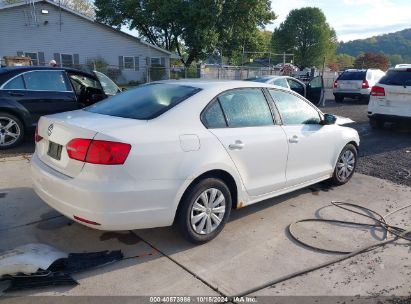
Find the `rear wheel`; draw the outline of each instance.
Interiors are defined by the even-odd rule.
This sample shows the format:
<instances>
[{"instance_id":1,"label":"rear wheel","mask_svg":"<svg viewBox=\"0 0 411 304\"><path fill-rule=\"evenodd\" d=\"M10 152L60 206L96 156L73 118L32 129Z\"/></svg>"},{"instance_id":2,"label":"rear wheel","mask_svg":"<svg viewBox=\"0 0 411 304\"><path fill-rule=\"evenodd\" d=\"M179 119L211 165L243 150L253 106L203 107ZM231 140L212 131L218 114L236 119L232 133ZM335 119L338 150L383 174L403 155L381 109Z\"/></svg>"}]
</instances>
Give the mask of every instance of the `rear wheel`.
<instances>
[{"instance_id":1,"label":"rear wheel","mask_svg":"<svg viewBox=\"0 0 411 304\"><path fill-rule=\"evenodd\" d=\"M347 144L341 152L338 159L333 175L331 179L332 184L337 185L342 185L346 183L350 180L354 173L357 163L357 155L358 153L356 147L352 144Z\"/></svg>"},{"instance_id":2,"label":"rear wheel","mask_svg":"<svg viewBox=\"0 0 411 304\"><path fill-rule=\"evenodd\" d=\"M207 242L213 239L220 233L228 219L231 211L232 201L230 191L224 182L218 179L212 178L206 178L193 187L184 195L176 215L176 225L183 237L192 243L199 244Z\"/></svg>"},{"instance_id":3,"label":"rear wheel","mask_svg":"<svg viewBox=\"0 0 411 304\"><path fill-rule=\"evenodd\" d=\"M335 101L338 103L340 103L344 101L344 96L339 95L335 95Z\"/></svg>"},{"instance_id":4,"label":"rear wheel","mask_svg":"<svg viewBox=\"0 0 411 304\"><path fill-rule=\"evenodd\" d=\"M369 121L371 128L376 129L380 129L384 127L385 122L383 120L375 118L370 118Z\"/></svg>"},{"instance_id":5,"label":"rear wheel","mask_svg":"<svg viewBox=\"0 0 411 304\"><path fill-rule=\"evenodd\" d=\"M20 119L13 115L8 113L0 112L0 150L8 149L16 146L20 144L24 137L24 127Z\"/></svg>"}]
</instances>

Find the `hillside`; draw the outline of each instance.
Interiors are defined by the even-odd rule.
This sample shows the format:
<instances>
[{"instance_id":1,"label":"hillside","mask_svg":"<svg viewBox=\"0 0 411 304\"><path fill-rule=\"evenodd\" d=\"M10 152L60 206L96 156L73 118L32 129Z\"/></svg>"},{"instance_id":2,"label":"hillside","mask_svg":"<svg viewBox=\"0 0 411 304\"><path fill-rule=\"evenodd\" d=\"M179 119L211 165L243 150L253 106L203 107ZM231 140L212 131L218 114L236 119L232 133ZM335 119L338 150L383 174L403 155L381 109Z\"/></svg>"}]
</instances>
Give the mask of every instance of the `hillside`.
<instances>
[{"instance_id":1,"label":"hillside","mask_svg":"<svg viewBox=\"0 0 411 304\"><path fill-rule=\"evenodd\" d=\"M355 40L344 43L340 43L337 50L337 54L348 54L352 56L358 56L362 52L384 53L391 58L396 55L401 55L402 60L398 60L404 62L411 63L411 28L400 31L379 36L375 36L367 39ZM397 56L397 60L399 57Z\"/></svg>"}]
</instances>

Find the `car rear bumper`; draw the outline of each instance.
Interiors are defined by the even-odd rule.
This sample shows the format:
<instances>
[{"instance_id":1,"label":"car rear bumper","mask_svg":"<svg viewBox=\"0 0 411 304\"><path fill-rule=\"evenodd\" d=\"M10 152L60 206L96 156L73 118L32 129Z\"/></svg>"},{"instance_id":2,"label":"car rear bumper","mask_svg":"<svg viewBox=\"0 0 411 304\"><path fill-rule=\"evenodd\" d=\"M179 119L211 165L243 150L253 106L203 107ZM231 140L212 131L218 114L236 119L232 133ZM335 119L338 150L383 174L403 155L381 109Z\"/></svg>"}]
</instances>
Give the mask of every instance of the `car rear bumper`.
<instances>
[{"instance_id":1,"label":"car rear bumper","mask_svg":"<svg viewBox=\"0 0 411 304\"><path fill-rule=\"evenodd\" d=\"M382 121L391 122L400 122L411 123L411 116L404 116L396 115L384 114L368 112L368 117L371 119L377 119Z\"/></svg>"},{"instance_id":2,"label":"car rear bumper","mask_svg":"<svg viewBox=\"0 0 411 304\"><path fill-rule=\"evenodd\" d=\"M354 98L363 98L367 97L367 99L370 95L370 89L365 89L349 91L339 90L335 90L334 88L333 93L333 94L336 98L336 96Z\"/></svg>"},{"instance_id":3,"label":"car rear bumper","mask_svg":"<svg viewBox=\"0 0 411 304\"><path fill-rule=\"evenodd\" d=\"M51 207L69 218L89 227L102 230L126 230L168 226L173 223L175 212L175 199L183 181L179 180L162 180L132 181L126 184L119 184L114 180L91 181L80 177L73 178L66 176L47 166L34 154L31 161L31 170L35 193ZM99 224L91 224L77 219L79 218Z\"/></svg>"}]
</instances>

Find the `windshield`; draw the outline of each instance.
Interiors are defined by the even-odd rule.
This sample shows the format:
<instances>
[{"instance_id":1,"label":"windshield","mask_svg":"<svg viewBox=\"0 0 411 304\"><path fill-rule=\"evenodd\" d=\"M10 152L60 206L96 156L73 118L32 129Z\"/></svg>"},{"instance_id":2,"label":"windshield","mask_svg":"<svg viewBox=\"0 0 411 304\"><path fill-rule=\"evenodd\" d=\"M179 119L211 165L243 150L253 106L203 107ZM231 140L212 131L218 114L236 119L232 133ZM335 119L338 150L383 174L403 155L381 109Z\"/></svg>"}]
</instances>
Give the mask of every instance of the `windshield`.
<instances>
[{"instance_id":1,"label":"windshield","mask_svg":"<svg viewBox=\"0 0 411 304\"><path fill-rule=\"evenodd\" d=\"M410 86L411 84L411 69L408 69L404 70L389 70L385 76L381 78L382 79L378 82L381 84L399 86Z\"/></svg>"},{"instance_id":2,"label":"windshield","mask_svg":"<svg viewBox=\"0 0 411 304\"><path fill-rule=\"evenodd\" d=\"M366 75L366 71L344 71L338 78L338 80L365 80Z\"/></svg>"},{"instance_id":3,"label":"windshield","mask_svg":"<svg viewBox=\"0 0 411 304\"><path fill-rule=\"evenodd\" d=\"M146 120L154 118L164 113L173 107L201 90L201 89L188 86L171 84L158 83L154 84L148 84L116 95L84 109L90 112L113 116L143 120Z\"/></svg>"},{"instance_id":4,"label":"windshield","mask_svg":"<svg viewBox=\"0 0 411 304\"><path fill-rule=\"evenodd\" d=\"M101 84L106 95L112 96L116 94L121 91L119 88L109 77L102 73L97 71L94 71L94 73L99 80Z\"/></svg>"}]
</instances>

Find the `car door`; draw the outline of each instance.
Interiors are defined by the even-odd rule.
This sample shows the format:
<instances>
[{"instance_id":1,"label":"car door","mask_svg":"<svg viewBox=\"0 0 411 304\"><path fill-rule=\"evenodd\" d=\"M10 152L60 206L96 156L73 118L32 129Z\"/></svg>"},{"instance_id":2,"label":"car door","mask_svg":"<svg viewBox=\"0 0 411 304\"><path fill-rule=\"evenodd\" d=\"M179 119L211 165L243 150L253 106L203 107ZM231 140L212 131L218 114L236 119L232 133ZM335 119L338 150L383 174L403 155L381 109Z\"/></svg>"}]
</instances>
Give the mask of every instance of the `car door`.
<instances>
[{"instance_id":1,"label":"car door","mask_svg":"<svg viewBox=\"0 0 411 304\"><path fill-rule=\"evenodd\" d=\"M41 116L56 113L78 109L79 107L74 93L69 83L64 71L58 70L38 70L23 73L23 77L25 86L24 96L19 97L19 101L32 115L35 124Z\"/></svg>"},{"instance_id":2,"label":"car door","mask_svg":"<svg viewBox=\"0 0 411 304\"><path fill-rule=\"evenodd\" d=\"M285 184L285 173L288 149L285 133L281 127L273 121L272 110L261 88L243 88L228 91L219 95L204 114L207 127L220 141L233 161L250 196L259 196L283 188ZM213 123L212 117L219 117L220 124Z\"/></svg>"},{"instance_id":3,"label":"car door","mask_svg":"<svg viewBox=\"0 0 411 304\"><path fill-rule=\"evenodd\" d=\"M301 82L297 80L290 77L291 78L287 78L287 81L291 90L305 97L306 93L306 89L305 85Z\"/></svg>"},{"instance_id":4,"label":"car door","mask_svg":"<svg viewBox=\"0 0 411 304\"><path fill-rule=\"evenodd\" d=\"M323 80L322 76L319 76L315 77L307 84L306 89L306 98L312 103L316 105L319 105L322 100L324 92L323 90L324 90Z\"/></svg>"},{"instance_id":5,"label":"car door","mask_svg":"<svg viewBox=\"0 0 411 304\"><path fill-rule=\"evenodd\" d=\"M335 149L337 142L334 130L335 125L321 125L322 116L319 111L311 104L302 98L291 92L270 89L269 91L280 114L282 122L282 127L287 137L289 150L286 173L286 186L290 187L327 176L331 174L333 170L335 157Z\"/></svg>"}]
</instances>

